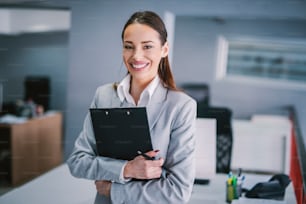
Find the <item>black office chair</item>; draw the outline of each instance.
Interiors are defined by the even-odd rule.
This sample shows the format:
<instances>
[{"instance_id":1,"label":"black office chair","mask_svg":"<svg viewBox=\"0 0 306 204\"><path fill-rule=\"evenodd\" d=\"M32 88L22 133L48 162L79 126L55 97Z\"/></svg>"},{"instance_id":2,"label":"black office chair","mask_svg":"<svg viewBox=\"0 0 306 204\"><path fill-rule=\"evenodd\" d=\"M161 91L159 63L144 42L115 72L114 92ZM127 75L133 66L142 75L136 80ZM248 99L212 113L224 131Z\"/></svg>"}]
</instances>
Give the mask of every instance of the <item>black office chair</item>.
<instances>
[{"instance_id":1,"label":"black office chair","mask_svg":"<svg viewBox=\"0 0 306 204\"><path fill-rule=\"evenodd\" d=\"M232 143L233 145L232 127L231 122L232 112L229 108L223 107L208 107L204 108L198 108L198 117L207 118L216 118L217 126L217 144L216 151L217 149L216 160L216 172L219 173L227 173L230 171L231 167Z\"/></svg>"},{"instance_id":2,"label":"black office chair","mask_svg":"<svg viewBox=\"0 0 306 204\"><path fill-rule=\"evenodd\" d=\"M209 92L209 87L207 84L203 83L184 83L186 84L182 84L181 87L186 94L187 94L196 100L198 108L205 108L209 106L210 93Z\"/></svg>"}]
</instances>

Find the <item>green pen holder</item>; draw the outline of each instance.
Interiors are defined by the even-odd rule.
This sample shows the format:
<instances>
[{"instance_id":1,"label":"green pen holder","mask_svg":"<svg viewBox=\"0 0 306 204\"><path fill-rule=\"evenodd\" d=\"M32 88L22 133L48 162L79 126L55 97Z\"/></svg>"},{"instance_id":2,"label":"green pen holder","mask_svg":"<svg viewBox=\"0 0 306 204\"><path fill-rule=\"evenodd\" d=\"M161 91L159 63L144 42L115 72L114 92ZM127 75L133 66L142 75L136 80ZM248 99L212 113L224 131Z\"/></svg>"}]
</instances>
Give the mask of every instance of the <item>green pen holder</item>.
<instances>
[{"instance_id":1,"label":"green pen holder","mask_svg":"<svg viewBox=\"0 0 306 204\"><path fill-rule=\"evenodd\" d=\"M242 185L240 184L235 184L237 185L229 184L227 181L226 183L226 201L227 203L231 203L233 199L239 199L240 196L241 198Z\"/></svg>"},{"instance_id":2,"label":"green pen holder","mask_svg":"<svg viewBox=\"0 0 306 204\"><path fill-rule=\"evenodd\" d=\"M232 184L228 184L228 182L226 182L226 201L227 203L231 203L233 199L234 200L235 198L235 189L233 185Z\"/></svg>"}]
</instances>

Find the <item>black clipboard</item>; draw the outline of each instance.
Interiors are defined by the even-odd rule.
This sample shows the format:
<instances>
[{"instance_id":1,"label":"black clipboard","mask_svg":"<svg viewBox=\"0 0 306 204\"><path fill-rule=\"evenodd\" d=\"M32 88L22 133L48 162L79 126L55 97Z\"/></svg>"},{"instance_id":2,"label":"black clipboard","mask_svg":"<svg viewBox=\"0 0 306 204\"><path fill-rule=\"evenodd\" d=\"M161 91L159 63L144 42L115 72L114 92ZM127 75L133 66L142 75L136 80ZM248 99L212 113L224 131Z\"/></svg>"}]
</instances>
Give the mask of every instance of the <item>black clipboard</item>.
<instances>
[{"instance_id":1,"label":"black clipboard","mask_svg":"<svg viewBox=\"0 0 306 204\"><path fill-rule=\"evenodd\" d=\"M131 108L94 108L90 109L91 118L97 147L98 154L101 156L108 157L125 160L132 160L138 155L137 151L146 152L152 150L152 146L147 116L146 109L145 107L135 107Z\"/></svg>"}]
</instances>

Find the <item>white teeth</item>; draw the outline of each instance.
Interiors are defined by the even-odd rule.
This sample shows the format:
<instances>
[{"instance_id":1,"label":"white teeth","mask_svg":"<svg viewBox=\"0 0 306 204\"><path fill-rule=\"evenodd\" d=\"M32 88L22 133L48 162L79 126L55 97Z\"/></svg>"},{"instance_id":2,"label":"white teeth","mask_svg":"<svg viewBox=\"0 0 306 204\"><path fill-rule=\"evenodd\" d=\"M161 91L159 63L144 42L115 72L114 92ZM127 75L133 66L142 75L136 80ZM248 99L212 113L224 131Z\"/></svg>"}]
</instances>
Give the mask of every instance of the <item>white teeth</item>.
<instances>
[{"instance_id":1,"label":"white teeth","mask_svg":"<svg viewBox=\"0 0 306 204\"><path fill-rule=\"evenodd\" d=\"M133 66L132 64L133 68L138 69L143 68L147 65L145 64L139 64L137 65L133 64Z\"/></svg>"}]
</instances>

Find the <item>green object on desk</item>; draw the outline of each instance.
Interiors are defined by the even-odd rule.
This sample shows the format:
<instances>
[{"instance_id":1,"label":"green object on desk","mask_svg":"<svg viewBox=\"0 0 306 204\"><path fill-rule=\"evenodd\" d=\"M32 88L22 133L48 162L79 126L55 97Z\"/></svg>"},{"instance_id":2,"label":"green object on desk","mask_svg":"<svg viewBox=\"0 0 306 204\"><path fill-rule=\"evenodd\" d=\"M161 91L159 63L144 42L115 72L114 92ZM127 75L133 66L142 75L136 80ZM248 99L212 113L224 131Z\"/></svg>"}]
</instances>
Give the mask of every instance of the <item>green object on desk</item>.
<instances>
[{"instance_id":1,"label":"green object on desk","mask_svg":"<svg viewBox=\"0 0 306 204\"><path fill-rule=\"evenodd\" d=\"M234 175L230 172L228 176L228 178L226 182L226 202L230 203L235 199L239 199L239 198L241 195L242 181L241 176L239 173L240 177L238 175L238 177Z\"/></svg>"},{"instance_id":2,"label":"green object on desk","mask_svg":"<svg viewBox=\"0 0 306 204\"><path fill-rule=\"evenodd\" d=\"M234 187L231 182L230 184L229 182L229 178L226 184L226 202L231 203L234 198L235 193L234 191Z\"/></svg>"}]
</instances>

